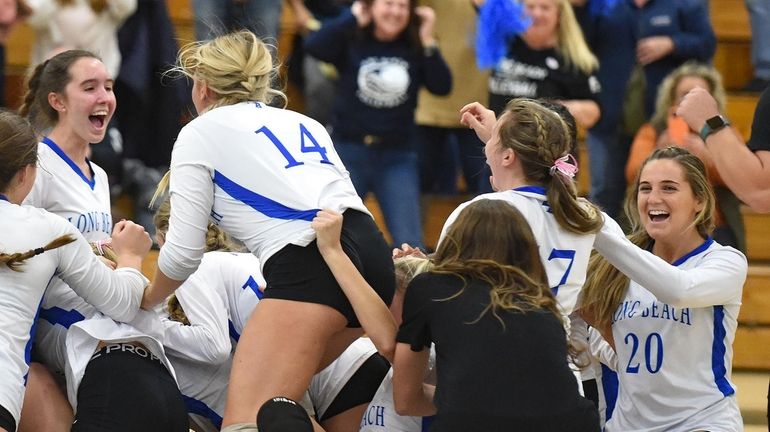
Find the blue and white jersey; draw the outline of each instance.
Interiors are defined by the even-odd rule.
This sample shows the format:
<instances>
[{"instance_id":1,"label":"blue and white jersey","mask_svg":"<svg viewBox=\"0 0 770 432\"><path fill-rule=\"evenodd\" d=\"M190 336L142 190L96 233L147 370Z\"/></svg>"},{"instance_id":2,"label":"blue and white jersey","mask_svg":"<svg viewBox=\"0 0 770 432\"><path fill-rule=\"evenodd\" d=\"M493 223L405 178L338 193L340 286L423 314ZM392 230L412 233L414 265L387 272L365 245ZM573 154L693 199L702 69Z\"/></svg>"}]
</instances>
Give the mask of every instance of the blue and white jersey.
<instances>
[{"instance_id":1,"label":"blue and white jersey","mask_svg":"<svg viewBox=\"0 0 770 432\"><path fill-rule=\"evenodd\" d=\"M167 319L162 320L165 331L164 344L168 355L176 371L179 387L189 412L207 418L217 429L221 427L232 360L232 353L247 321L262 296L259 286L265 287L265 282L259 270L259 261L250 253L210 252L204 254L200 267L174 292L190 323L186 325Z\"/></svg>"},{"instance_id":2,"label":"blue and white jersey","mask_svg":"<svg viewBox=\"0 0 770 432\"><path fill-rule=\"evenodd\" d=\"M576 234L563 229L555 219L546 200L546 188L531 186L526 186L510 190L479 195L472 200L462 204L450 214L442 229L441 240L445 237L448 229L465 207L471 203L483 199L493 199L507 201L520 211L529 224L537 242L542 262L545 268L549 284L556 298L560 310L565 318L573 311L581 288L585 280L588 263L593 246L595 234Z\"/></svg>"},{"instance_id":3,"label":"blue and white jersey","mask_svg":"<svg viewBox=\"0 0 770 432\"><path fill-rule=\"evenodd\" d=\"M397 414L395 408L395 403L393 399L393 368L391 368L383 380L374 397L367 408L362 417L360 432L420 432L427 431L434 417L402 416ZM431 344L428 368L430 374L435 374L436 355L435 346Z\"/></svg>"},{"instance_id":4,"label":"blue and white jersey","mask_svg":"<svg viewBox=\"0 0 770 432\"><path fill-rule=\"evenodd\" d=\"M614 413L605 428L609 431L689 431L695 430L726 431L742 430L742 420L735 395L735 387L731 380L733 344L747 267L746 259L738 250L717 244L711 238L671 264L648 252L631 244L614 221L607 218L605 226L597 236L596 247L603 256L631 279L626 296L612 317L612 329L617 357L619 391Z\"/></svg>"},{"instance_id":5,"label":"blue and white jersey","mask_svg":"<svg viewBox=\"0 0 770 432\"><path fill-rule=\"evenodd\" d=\"M40 361L48 367L53 373L64 374L66 361L66 340L67 330L74 324L87 318L95 316L98 312L94 306L86 302L65 283L60 278L53 278L46 289L40 309L35 341L36 351Z\"/></svg>"},{"instance_id":6,"label":"blue and white jersey","mask_svg":"<svg viewBox=\"0 0 770 432\"><path fill-rule=\"evenodd\" d=\"M104 170L92 162L88 162L91 169L90 180L70 158L48 137L38 144L38 155L39 167L33 188L23 204L45 209L64 218L77 227L87 240L91 242L108 238L112 231L112 220L110 204L110 193L107 175Z\"/></svg>"},{"instance_id":7,"label":"blue and white jersey","mask_svg":"<svg viewBox=\"0 0 770 432\"><path fill-rule=\"evenodd\" d=\"M192 121L182 129L172 151L170 189L172 212L166 242L160 253L158 265L162 272L173 279L184 280L197 268L204 250L204 235L209 218L226 232L243 242L260 260L263 265L276 252L289 244L304 246L315 240L315 233L309 224L319 209L325 208L341 212L350 207L368 213L356 192L327 132L320 123L296 112L269 107L257 102L245 102L214 108Z\"/></svg>"},{"instance_id":8,"label":"blue and white jersey","mask_svg":"<svg viewBox=\"0 0 770 432\"><path fill-rule=\"evenodd\" d=\"M0 405L9 411L18 424L25 387L38 313L46 286L55 275L71 285L81 297L102 308L105 313L116 319L131 320L137 313L147 279L136 269L124 268L112 271L100 262L80 233L66 220L37 208L12 204L0 199L0 213L3 219L3 228L0 232L0 251L7 253L24 252L44 246L52 240L63 235L70 235L76 238L75 242L33 257L25 261L19 273L0 265L0 344L3 348L0 352Z\"/></svg>"}]
</instances>

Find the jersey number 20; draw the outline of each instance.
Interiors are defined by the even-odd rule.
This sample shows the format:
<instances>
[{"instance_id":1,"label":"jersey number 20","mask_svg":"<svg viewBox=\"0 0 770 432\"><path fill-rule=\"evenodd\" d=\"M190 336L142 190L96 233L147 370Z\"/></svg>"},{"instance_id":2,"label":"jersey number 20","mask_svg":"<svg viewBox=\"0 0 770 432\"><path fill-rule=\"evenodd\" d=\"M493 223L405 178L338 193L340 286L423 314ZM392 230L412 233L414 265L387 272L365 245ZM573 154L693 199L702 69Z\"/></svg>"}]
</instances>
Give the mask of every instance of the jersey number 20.
<instances>
[{"instance_id":1,"label":"jersey number 20","mask_svg":"<svg viewBox=\"0 0 770 432\"><path fill-rule=\"evenodd\" d=\"M658 372L662 366L664 353L662 339L659 333L652 333L647 336L645 341L643 354L647 371L654 374ZM637 335L633 333L628 333L624 339L625 345L631 344L631 353L626 370L627 373L639 373L640 366L640 362L634 360L639 349L639 339Z\"/></svg>"}]
</instances>

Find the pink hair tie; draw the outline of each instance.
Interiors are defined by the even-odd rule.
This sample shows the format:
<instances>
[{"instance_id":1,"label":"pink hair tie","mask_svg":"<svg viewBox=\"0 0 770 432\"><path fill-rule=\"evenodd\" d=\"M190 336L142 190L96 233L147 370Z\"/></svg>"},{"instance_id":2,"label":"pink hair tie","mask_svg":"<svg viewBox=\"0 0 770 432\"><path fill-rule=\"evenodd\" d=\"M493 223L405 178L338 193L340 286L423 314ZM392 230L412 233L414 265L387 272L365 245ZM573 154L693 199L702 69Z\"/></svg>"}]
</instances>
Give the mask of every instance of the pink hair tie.
<instances>
[{"instance_id":1,"label":"pink hair tie","mask_svg":"<svg viewBox=\"0 0 770 432\"><path fill-rule=\"evenodd\" d=\"M106 238L108 239L99 240L94 243L99 253L99 255L104 256L104 252L103 247L110 246L111 244L111 238Z\"/></svg>"},{"instance_id":2,"label":"pink hair tie","mask_svg":"<svg viewBox=\"0 0 770 432\"><path fill-rule=\"evenodd\" d=\"M577 162L573 155L569 154L557 159L553 165L550 169L550 173L552 176L555 175L557 171L566 176L570 178L574 178L578 170Z\"/></svg>"}]
</instances>

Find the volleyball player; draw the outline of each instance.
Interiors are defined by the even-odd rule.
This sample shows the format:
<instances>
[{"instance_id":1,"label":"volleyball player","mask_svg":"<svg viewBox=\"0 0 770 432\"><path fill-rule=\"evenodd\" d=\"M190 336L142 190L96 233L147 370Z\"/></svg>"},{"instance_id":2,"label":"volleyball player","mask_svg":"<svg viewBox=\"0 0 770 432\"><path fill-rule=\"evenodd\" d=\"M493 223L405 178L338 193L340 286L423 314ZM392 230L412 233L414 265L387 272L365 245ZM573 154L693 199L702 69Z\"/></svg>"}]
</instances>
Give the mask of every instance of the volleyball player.
<instances>
[{"instance_id":1,"label":"volleyball player","mask_svg":"<svg viewBox=\"0 0 770 432\"><path fill-rule=\"evenodd\" d=\"M644 163L626 203L626 212L634 227L628 240L618 225L608 218L594 245L601 255L591 260L588 280L581 298L581 308L617 353L619 392L613 415L606 425L606 431L691 431L695 430L726 431L742 430L742 420L731 375L734 339L744 283L748 268L745 256L734 248L720 245L709 236L714 227L714 196L702 161L685 149L670 146L655 151Z\"/></svg>"},{"instance_id":2,"label":"volleyball player","mask_svg":"<svg viewBox=\"0 0 770 432\"><path fill-rule=\"evenodd\" d=\"M154 282L146 292L143 308L159 303L197 269L204 251L203 238L210 217L260 259L269 289L248 322L235 353L223 423L225 430L253 430L255 415L263 403L278 394L298 401L315 373L336 358L354 340L362 334L353 309L318 252L310 222L319 208L329 208L346 213L344 232L346 252L352 256L385 304L389 304L393 290L392 265L384 239L358 196L323 126L300 114L267 105L279 93L269 87L275 71L269 49L254 34L243 31L188 46L181 51L179 71L193 79L192 99L200 116L183 128L172 153L170 191L173 211Z\"/></svg>"}]
</instances>

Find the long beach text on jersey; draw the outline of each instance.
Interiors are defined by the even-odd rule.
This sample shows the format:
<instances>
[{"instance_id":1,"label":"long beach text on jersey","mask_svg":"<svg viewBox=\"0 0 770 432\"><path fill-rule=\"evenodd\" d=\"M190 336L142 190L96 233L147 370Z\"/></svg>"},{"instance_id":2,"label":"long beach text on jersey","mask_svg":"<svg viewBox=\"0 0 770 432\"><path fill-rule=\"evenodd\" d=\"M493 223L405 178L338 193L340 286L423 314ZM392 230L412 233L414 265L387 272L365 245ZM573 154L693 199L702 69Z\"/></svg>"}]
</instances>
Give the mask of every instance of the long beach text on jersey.
<instances>
[{"instance_id":1,"label":"long beach text on jersey","mask_svg":"<svg viewBox=\"0 0 770 432\"><path fill-rule=\"evenodd\" d=\"M103 232L110 236L112 229L112 221L110 213L93 211L83 214L79 214L76 216L68 216L67 220L75 226L76 226L81 233L85 234L93 232Z\"/></svg>"},{"instance_id":2,"label":"long beach text on jersey","mask_svg":"<svg viewBox=\"0 0 770 432\"><path fill-rule=\"evenodd\" d=\"M638 300L626 300L618 306L618 308L612 316L612 320L613 324L617 321L634 318L639 318L662 319L674 321L684 325L693 325L690 321L690 308L682 308L678 309L665 303L654 301L648 306L642 308L642 302Z\"/></svg>"},{"instance_id":3,"label":"long beach text on jersey","mask_svg":"<svg viewBox=\"0 0 770 432\"><path fill-rule=\"evenodd\" d=\"M642 318L671 320L686 325L692 325L691 322L690 308L682 308L678 310L674 307L662 302L654 301L648 306L642 308L641 301L637 300L631 301L625 300L618 308L612 317L612 323L625 319Z\"/></svg>"}]
</instances>

